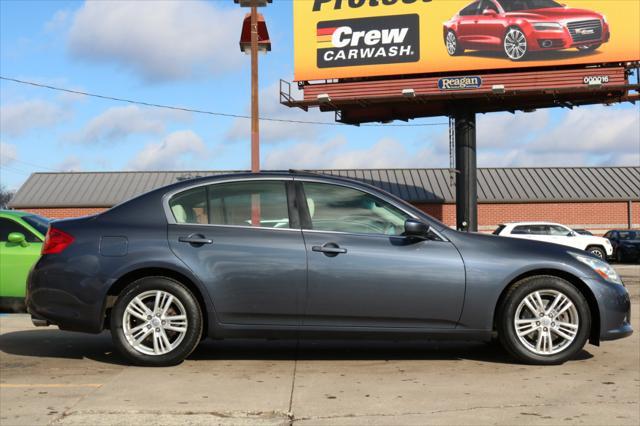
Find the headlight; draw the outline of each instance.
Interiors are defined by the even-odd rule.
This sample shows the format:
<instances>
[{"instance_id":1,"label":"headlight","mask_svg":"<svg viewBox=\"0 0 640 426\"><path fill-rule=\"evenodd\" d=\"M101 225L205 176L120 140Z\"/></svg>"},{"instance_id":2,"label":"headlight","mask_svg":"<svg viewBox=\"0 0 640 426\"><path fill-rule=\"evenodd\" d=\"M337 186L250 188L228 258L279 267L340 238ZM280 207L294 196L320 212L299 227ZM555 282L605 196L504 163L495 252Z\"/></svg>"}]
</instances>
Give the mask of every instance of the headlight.
<instances>
[{"instance_id":1,"label":"headlight","mask_svg":"<svg viewBox=\"0 0 640 426\"><path fill-rule=\"evenodd\" d=\"M534 23L533 26L535 30L544 31L563 31L563 26L559 23L555 23L551 22L549 23Z\"/></svg>"},{"instance_id":2,"label":"headlight","mask_svg":"<svg viewBox=\"0 0 640 426\"><path fill-rule=\"evenodd\" d=\"M607 19L605 15L602 15L602 19L604 24L607 24Z\"/></svg>"},{"instance_id":3,"label":"headlight","mask_svg":"<svg viewBox=\"0 0 640 426\"><path fill-rule=\"evenodd\" d=\"M571 252L571 255L581 262L587 265L593 269L596 273L606 280L613 283L622 285L622 281L616 271L607 263L601 260L595 258L577 254Z\"/></svg>"}]
</instances>

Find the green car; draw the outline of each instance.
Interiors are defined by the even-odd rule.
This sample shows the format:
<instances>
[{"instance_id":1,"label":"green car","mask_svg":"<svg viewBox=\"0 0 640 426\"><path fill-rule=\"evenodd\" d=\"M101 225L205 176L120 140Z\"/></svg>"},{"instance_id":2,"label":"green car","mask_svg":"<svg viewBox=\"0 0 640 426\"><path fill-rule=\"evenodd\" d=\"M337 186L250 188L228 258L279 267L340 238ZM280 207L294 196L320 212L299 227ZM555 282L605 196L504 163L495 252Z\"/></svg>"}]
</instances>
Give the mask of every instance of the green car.
<instances>
[{"instance_id":1,"label":"green car","mask_svg":"<svg viewBox=\"0 0 640 426\"><path fill-rule=\"evenodd\" d=\"M39 259L42 246L49 224L49 220L39 216L24 212L0 210L0 311L4 312L11 311L15 312L24 310L24 301L27 276L31 267Z\"/></svg>"}]
</instances>

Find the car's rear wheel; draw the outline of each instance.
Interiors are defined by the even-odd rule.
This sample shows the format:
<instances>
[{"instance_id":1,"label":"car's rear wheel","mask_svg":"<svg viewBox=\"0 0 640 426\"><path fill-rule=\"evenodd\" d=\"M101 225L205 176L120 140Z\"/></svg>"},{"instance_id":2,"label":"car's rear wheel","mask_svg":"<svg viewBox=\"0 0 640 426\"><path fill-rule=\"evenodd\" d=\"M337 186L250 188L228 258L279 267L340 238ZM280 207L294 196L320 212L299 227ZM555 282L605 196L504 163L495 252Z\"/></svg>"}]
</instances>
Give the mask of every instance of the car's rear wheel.
<instances>
[{"instance_id":1,"label":"car's rear wheel","mask_svg":"<svg viewBox=\"0 0 640 426\"><path fill-rule=\"evenodd\" d=\"M520 360L532 364L560 364L572 358L584 347L590 331L591 319L588 304L583 295L570 283L557 277L549 276L528 277L512 286L509 290L500 309L498 324L498 331L501 342L507 351Z\"/></svg>"},{"instance_id":2,"label":"car's rear wheel","mask_svg":"<svg viewBox=\"0 0 640 426\"><path fill-rule=\"evenodd\" d=\"M155 366L168 366L180 363L193 351L199 342L202 332L202 314L197 301L191 292L181 283L166 277L145 277L134 282L124 289L113 308L111 315L111 331L113 340L119 351L129 360L138 365Z\"/></svg>"},{"instance_id":3,"label":"car's rear wheel","mask_svg":"<svg viewBox=\"0 0 640 426\"><path fill-rule=\"evenodd\" d=\"M451 56L457 56L463 53L465 49L461 47L455 34L452 30L449 30L446 35L445 42L448 54Z\"/></svg>"},{"instance_id":4,"label":"car's rear wheel","mask_svg":"<svg viewBox=\"0 0 640 426\"><path fill-rule=\"evenodd\" d=\"M606 254L605 250L601 247L597 246L591 246L589 247L585 250L601 259L605 259L606 255Z\"/></svg>"},{"instance_id":5,"label":"car's rear wheel","mask_svg":"<svg viewBox=\"0 0 640 426\"><path fill-rule=\"evenodd\" d=\"M602 45L600 44L596 44L592 45L589 45L577 46L577 50L582 52L586 52L593 51L597 49Z\"/></svg>"},{"instance_id":6,"label":"car's rear wheel","mask_svg":"<svg viewBox=\"0 0 640 426\"><path fill-rule=\"evenodd\" d=\"M509 59L516 61L522 60L528 54L528 45L525 34L517 27L512 27L507 30L503 42L504 52Z\"/></svg>"}]
</instances>

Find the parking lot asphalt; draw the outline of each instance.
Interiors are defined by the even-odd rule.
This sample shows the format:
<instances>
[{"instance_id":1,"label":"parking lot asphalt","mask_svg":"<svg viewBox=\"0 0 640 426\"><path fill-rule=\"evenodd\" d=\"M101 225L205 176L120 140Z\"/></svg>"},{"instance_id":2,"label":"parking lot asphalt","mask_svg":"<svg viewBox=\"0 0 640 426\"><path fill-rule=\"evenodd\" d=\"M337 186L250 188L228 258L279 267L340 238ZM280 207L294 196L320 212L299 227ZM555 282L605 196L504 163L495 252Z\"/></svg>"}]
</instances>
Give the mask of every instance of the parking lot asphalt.
<instances>
[{"instance_id":1,"label":"parking lot asphalt","mask_svg":"<svg viewBox=\"0 0 640 426\"><path fill-rule=\"evenodd\" d=\"M549 424L640 425L640 339L638 331L640 304L640 266L625 265L617 267L632 295L632 322L637 330L632 337L596 346L587 345L578 358L561 366L543 367L522 365L514 362L497 346L478 342L262 341L204 341L186 362L176 367L156 369L128 366L114 350L109 334L90 335L59 331L56 327L33 328L27 315L0 315L0 425L47 425L168 424L204 425L216 424L299 425L412 425Z\"/></svg>"}]
</instances>

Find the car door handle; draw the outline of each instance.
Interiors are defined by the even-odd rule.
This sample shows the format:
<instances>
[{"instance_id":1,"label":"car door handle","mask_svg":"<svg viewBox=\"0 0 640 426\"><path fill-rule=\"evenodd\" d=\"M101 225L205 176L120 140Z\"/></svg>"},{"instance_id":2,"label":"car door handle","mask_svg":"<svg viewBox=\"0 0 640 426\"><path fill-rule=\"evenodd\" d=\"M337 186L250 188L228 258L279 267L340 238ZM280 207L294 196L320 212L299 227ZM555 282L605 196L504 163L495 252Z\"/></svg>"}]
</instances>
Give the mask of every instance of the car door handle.
<instances>
[{"instance_id":1,"label":"car door handle","mask_svg":"<svg viewBox=\"0 0 640 426\"><path fill-rule=\"evenodd\" d=\"M330 257L334 257L340 254L346 254L348 249L341 248L335 243L327 243L322 246L312 246L312 251L316 252L320 252Z\"/></svg>"},{"instance_id":2,"label":"car door handle","mask_svg":"<svg viewBox=\"0 0 640 426\"><path fill-rule=\"evenodd\" d=\"M186 237L182 236L178 238L178 242L188 243L193 245L197 245L212 244L213 240L207 238L202 235L198 234L193 234Z\"/></svg>"}]
</instances>

